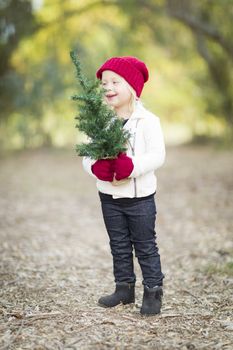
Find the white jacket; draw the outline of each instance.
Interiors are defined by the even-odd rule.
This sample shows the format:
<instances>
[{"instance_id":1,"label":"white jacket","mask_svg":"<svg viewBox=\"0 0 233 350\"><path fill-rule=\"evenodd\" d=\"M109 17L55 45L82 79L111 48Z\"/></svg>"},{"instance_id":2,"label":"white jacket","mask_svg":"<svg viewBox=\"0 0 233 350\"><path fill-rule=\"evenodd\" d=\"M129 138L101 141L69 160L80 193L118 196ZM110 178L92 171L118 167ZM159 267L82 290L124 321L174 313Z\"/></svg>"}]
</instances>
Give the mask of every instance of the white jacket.
<instances>
[{"instance_id":1,"label":"white jacket","mask_svg":"<svg viewBox=\"0 0 233 350\"><path fill-rule=\"evenodd\" d=\"M131 136L128 144L127 155L132 158L134 166L133 170L129 177L129 181L123 184L116 186L109 182L97 179L97 188L100 192L111 195L115 198L126 198L143 197L152 194L156 191L157 181L154 171L160 167L161 167L165 159L165 149L164 140L159 118L147 110L139 103L129 119L123 127L130 132ZM84 156L83 161L83 167L89 174L96 178L92 172L91 167L96 161Z\"/></svg>"}]
</instances>

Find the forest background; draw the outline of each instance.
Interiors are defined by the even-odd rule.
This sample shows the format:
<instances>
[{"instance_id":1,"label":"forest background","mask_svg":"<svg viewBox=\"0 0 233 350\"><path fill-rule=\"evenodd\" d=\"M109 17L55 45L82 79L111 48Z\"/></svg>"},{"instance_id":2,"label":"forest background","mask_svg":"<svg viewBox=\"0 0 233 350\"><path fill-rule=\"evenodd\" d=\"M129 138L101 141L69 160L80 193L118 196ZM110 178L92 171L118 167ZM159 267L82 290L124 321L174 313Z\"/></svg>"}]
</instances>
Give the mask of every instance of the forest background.
<instances>
[{"instance_id":1,"label":"forest background","mask_svg":"<svg viewBox=\"0 0 233 350\"><path fill-rule=\"evenodd\" d=\"M200 142L212 140L220 140L221 144L231 144L233 132L233 39L233 2L229 0L126 0L66 0L1 0L0 5L0 151L44 146L71 147L81 139L74 122L76 108L70 97L79 89L69 54L72 49L77 50L85 72L89 78L95 78L95 70L110 56L132 55L137 56L148 64L151 79L145 86L142 98L144 105L161 118L167 144L174 144L191 141Z\"/></svg>"}]
</instances>

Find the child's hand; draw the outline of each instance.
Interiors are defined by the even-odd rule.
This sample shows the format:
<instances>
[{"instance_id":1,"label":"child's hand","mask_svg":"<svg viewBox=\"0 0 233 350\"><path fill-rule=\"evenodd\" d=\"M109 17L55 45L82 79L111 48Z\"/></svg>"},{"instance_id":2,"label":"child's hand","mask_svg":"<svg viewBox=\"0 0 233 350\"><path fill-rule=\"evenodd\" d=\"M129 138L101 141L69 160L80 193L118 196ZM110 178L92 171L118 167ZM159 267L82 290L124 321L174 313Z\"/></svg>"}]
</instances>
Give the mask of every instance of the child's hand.
<instances>
[{"instance_id":1,"label":"child's hand","mask_svg":"<svg viewBox=\"0 0 233 350\"><path fill-rule=\"evenodd\" d=\"M118 181L128 177L132 172L134 167L132 159L125 154L127 153L121 153L117 156L119 157L114 161L115 179L118 180Z\"/></svg>"},{"instance_id":2,"label":"child's hand","mask_svg":"<svg viewBox=\"0 0 233 350\"><path fill-rule=\"evenodd\" d=\"M101 159L99 160L98 160L93 164L91 169L93 174L99 179L103 181L107 181L112 182L114 177L114 173L113 160L107 159Z\"/></svg>"}]
</instances>

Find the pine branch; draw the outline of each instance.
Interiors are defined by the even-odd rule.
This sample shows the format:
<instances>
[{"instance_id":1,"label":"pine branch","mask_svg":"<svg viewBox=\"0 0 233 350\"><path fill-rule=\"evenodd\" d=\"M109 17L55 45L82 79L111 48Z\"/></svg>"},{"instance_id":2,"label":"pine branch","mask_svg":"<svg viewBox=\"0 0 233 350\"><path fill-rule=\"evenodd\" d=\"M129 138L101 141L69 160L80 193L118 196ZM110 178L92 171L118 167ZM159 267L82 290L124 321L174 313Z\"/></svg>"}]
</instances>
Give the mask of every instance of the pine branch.
<instances>
[{"instance_id":1,"label":"pine branch","mask_svg":"<svg viewBox=\"0 0 233 350\"><path fill-rule=\"evenodd\" d=\"M84 91L88 90L88 84L86 80L83 76L81 70L81 66L76 54L73 50L71 53L70 51L70 55L73 62L75 66L76 70L76 74L79 81L81 85L84 90ZM76 97L78 97L77 95Z\"/></svg>"},{"instance_id":2,"label":"pine branch","mask_svg":"<svg viewBox=\"0 0 233 350\"><path fill-rule=\"evenodd\" d=\"M114 112L107 105L104 101L104 89L100 87L100 82L97 80L92 82L87 80L82 73L81 66L77 55L73 50L70 55L76 69L76 76L83 91L81 94L76 94L72 96L72 99L78 103L78 114L75 118L77 122L76 126L80 131L84 132L90 141L87 143L76 145L76 150L80 156L87 156L93 159L114 158L121 152L125 152L127 148L126 145L130 136L129 132L123 129L123 125L120 119L118 119Z\"/></svg>"}]
</instances>

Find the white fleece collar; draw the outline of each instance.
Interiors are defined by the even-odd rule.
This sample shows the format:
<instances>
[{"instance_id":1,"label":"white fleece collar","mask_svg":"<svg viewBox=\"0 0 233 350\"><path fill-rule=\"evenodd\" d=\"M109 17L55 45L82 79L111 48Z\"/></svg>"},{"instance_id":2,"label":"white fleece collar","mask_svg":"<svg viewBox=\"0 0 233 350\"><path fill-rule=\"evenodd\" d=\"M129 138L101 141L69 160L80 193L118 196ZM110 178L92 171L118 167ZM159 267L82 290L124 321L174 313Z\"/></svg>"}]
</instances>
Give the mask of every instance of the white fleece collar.
<instances>
[{"instance_id":1,"label":"white fleece collar","mask_svg":"<svg viewBox=\"0 0 233 350\"><path fill-rule=\"evenodd\" d=\"M137 102L136 106L134 111L129 119L129 120L136 119L141 119L145 118L145 115L146 111L142 104L139 102Z\"/></svg>"}]
</instances>

